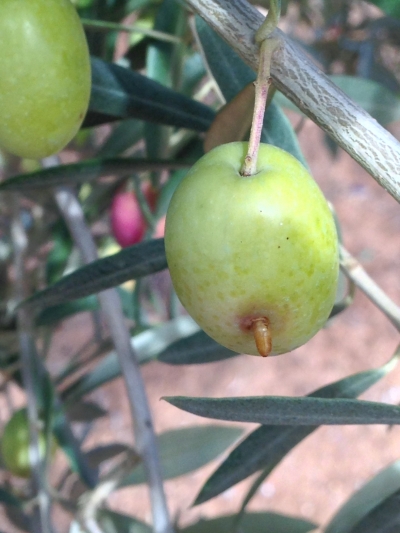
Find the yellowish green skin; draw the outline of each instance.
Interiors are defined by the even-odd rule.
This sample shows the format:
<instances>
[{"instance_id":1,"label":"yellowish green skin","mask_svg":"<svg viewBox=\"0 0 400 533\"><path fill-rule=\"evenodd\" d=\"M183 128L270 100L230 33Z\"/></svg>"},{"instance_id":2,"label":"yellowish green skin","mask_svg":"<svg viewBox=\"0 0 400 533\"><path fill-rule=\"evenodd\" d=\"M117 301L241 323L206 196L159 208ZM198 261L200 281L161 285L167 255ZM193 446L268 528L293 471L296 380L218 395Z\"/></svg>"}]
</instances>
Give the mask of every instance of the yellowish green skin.
<instances>
[{"instance_id":1,"label":"yellowish green skin","mask_svg":"<svg viewBox=\"0 0 400 533\"><path fill-rule=\"evenodd\" d=\"M27 158L42 158L58 152L73 138L80 126L87 110L89 100L91 80L89 51L83 29L75 8L70 0L0 0L0 146L13 154Z\"/></svg>"},{"instance_id":2,"label":"yellowish green skin","mask_svg":"<svg viewBox=\"0 0 400 533\"><path fill-rule=\"evenodd\" d=\"M273 146L261 144L258 158L258 173L250 177L241 177L240 172L247 149L247 143L230 143L213 149L195 164L174 194L167 213L165 235L166 254L174 287L183 305L204 331L221 344L237 352L258 355L250 323L256 318L268 318L272 340L272 355L288 352L308 341L326 322L334 303L338 276L338 245L336 229L331 212L321 191L304 167L290 154Z\"/></svg>"},{"instance_id":3,"label":"yellowish green skin","mask_svg":"<svg viewBox=\"0 0 400 533\"><path fill-rule=\"evenodd\" d=\"M7 469L15 475L24 478L28 478L31 474L31 466L29 456L29 445L30 441L28 417L25 408L15 412L6 425L1 440L1 453L2 459ZM46 442L45 435L39 432L39 448L41 457L45 457ZM51 454L54 455L56 448L56 442L52 439L52 447Z\"/></svg>"}]
</instances>

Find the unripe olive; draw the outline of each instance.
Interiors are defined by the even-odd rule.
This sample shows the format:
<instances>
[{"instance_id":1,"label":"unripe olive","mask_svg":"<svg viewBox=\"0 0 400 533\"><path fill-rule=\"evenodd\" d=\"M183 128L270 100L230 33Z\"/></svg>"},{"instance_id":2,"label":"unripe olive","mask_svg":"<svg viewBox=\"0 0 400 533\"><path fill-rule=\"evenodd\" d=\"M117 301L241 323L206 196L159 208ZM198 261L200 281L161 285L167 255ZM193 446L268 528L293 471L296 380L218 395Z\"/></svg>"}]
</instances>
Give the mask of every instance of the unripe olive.
<instances>
[{"instance_id":1,"label":"unripe olive","mask_svg":"<svg viewBox=\"0 0 400 533\"><path fill-rule=\"evenodd\" d=\"M26 407L15 412L5 426L1 440L1 454L5 465L10 472L19 477L28 478L31 474L31 465L29 456L30 434L28 417ZM46 448L46 437L43 431L39 431L39 450L42 459L44 457ZM54 455L56 448L56 441L51 437L51 454Z\"/></svg>"},{"instance_id":2,"label":"unripe olive","mask_svg":"<svg viewBox=\"0 0 400 533\"><path fill-rule=\"evenodd\" d=\"M247 143L236 142L220 146L210 151L195 164L178 187L171 201L166 218L165 241L167 259L174 287L183 305L204 331L221 344L237 352L258 355L279 354L290 351L306 342L325 324L334 303L338 276L338 241L333 217L322 192L303 165L290 154L273 146L261 144L258 157L257 173L245 178L240 173L247 150Z\"/></svg>"},{"instance_id":3,"label":"unripe olive","mask_svg":"<svg viewBox=\"0 0 400 533\"><path fill-rule=\"evenodd\" d=\"M91 79L89 54L86 40L82 25L74 7L70 0L0 0L0 147L16 155L27 158L42 158L60 151L76 134L84 118L89 102Z\"/></svg>"}]
</instances>

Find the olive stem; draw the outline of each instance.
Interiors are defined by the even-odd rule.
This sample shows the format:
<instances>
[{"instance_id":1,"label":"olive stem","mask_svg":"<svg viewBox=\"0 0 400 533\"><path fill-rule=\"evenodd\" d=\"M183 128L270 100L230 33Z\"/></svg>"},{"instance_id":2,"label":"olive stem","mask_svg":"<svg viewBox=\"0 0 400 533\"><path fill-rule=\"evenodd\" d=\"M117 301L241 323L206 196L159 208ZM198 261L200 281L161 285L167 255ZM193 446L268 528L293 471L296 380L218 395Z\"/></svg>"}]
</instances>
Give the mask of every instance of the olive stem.
<instances>
[{"instance_id":1,"label":"olive stem","mask_svg":"<svg viewBox=\"0 0 400 533\"><path fill-rule=\"evenodd\" d=\"M271 35L277 26L279 22L281 10L281 0L271 0L269 9L266 17L263 23L257 31L255 35L255 39L257 43L261 44L265 40L269 39Z\"/></svg>"},{"instance_id":2,"label":"olive stem","mask_svg":"<svg viewBox=\"0 0 400 533\"><path fill-rule=\"evenodd\" d=\"M277 39L268 38L261 43L260 52L260 59L257 79L255 82L255 101L252 124L247 154L241 172L241 176L249 176L254 175L257 171L257 160L264 119L266 104L271 84L270 71L272 54L278 43Z\"/></svg>"},{"instance_id":3,"label":"olive stem","mask_svg":"<svg viewBox=\"0 0 400 533\"><path fill-rule=\"evenodd\" d=\"M136 447L143 460L148 480L152 510L154 533L173 533L174 530L171 523L165 496L156 436L137 355L132 346L129 330L126 325L119 296L115 289L110 289L100 292L98 296L116 351L124 379L135 428L135 435ZM71 188L65 187L57 187L54 192L55 199L74 240L78 247L85 263L91 262L97 259L97 249L89 228L86 223L82 207ZM48 167L57 164L57 157L50 157L43 160L43 166Z\"/></svg>"},{"instance_id":4,"label":"olive stem","mask_svg":"<svg viewBox=\"0 0 400 533\"><path fill-rule=\"evenodd\" d=\"M253 176L257 171L257 160L263 125L266 106L271 84L271 77L270 75L272 54L279 42L278 39L271 37L279 21L280 16L281 0L271 0L270 7L267 16L255 35L255 40L260 46L260 53L257 76L255 83L255 100L252 124L248 146L248 150L240 174L243 176Z\"/></svg>"},{"instance_id":5,"label":"olive stem","mask_svg":"<svg viewBox=\"0 0 400 533\"><path fill-rule=\"evenodd\" d=\"M155 216L150 206L148 201L145 196L141 187L141 181L136 175L133 179L134 190L139 206L141 213L143 216L152 233L156 227L157 221Z\"/></svg>"},{"instance_id":6,"label":"olive stem","mask_svg":"<svg viewBox=\"0 0 400 533\"><path fill-rule=\"evenodd\" d=\"M376 283L367 273L358 261L340 244L340 267L347 277L354 282L354 283L386 316L398 331L400 331L400 308Z\"/></svg>"}]
</instances>

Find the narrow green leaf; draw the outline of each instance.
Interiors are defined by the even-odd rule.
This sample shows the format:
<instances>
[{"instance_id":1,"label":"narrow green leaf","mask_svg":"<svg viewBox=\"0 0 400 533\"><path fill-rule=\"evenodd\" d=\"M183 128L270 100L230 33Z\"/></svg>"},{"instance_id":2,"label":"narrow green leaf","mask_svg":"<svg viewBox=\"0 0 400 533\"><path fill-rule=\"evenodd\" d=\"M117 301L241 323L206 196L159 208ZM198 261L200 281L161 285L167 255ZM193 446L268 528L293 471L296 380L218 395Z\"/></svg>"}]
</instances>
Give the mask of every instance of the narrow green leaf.
<instances>
[{"instance_id":1,"label":"narrow green leaf","mask_svg":"<svg viewBox=\"0 0 400 533\"><path fill-rule=\"evenodd\" d=\"M205 483L198 496L195 503L200 504L218 495L249 476L262 469L268 474L294 447L315 430L318 426L314 425L306 426L287 426L265 425L255 430L234 449L227 458ZM369 370L350 376L312 392L309 396L318 398L354 398L361 394L394 369L398 362L398 350L390 361L378 369Z\"/></svg>"},{"instance_id":2,"label":"narrow green leaf","mask_svg":"<svg viewBox=\"0 0 400 533\"><path fill-rule=\"evenodd\" d=\"M333 518L324 530L324 533L348 533L353 532L358 525L363 519L369 523L369 514L389 498L395 495L400 489L400 461L398 460L380 472L350 497ZM385 525L385 520L381 520L378 528L373 530L377 533L385 530L379 528ZM400 507L398 501L396 511L398 515ZM367 524L365 532L369 527Z\"/></svg>"},{"instance_id":3,"label":"narrow green leaf","mask_svg":"<svg viewBox=\"0 0 400 533\"><path fill-rule=\"evenodd\" d=\"M182 316L158 326L149 329L136 335L131 339L132 345L137 355L139 363L143 364L153 359L170 344L183 337L187 337L200 328L189 316ZM113 350L109 355L104 358L92 371L81 378L64 391L63 398L69 402L86 394L111 381L121 375L121 371L116 353Z\"/></svg>"},{"instance_id":4,"label":"narrow green leaf","mask_svg":"<svg viewBox=\"0 0 400 533\"><path fill-rule=\"evenodd\" d=\"M155 81L136 72L115 64L108 63L98 58L92 57L92 90L88 116L85 120L84 126L96 124L122 118L136 118L144 121L200 131L207 131L214 117L214 111L207 106L170 89ZM90 117L92 111L96 114L94 119Z\"/></svg>"},{"instance_id":5,"label":"narrow green leaf","mask_svg":"<svg viewBox=\"0 0 400 533\"><path fill-rule=\"evenodd\" d=\"M89 465L85 455L81 450L78 441L72 431L68 420L66 417L61 404L58 404L53 426L53 431L59 444L63 450L69 461L70 466L73 471L78 473L83 482L90 488L94 488L96 486L98 479L98 474L96 470L92 469Z\"/></svg>"},{"instance_id":6,"label":"narrow green leaf","mask_svg":"<svg viewBox=\"0 0 400 533\"><path fill-rule=\"evenodd\" d=\"M94 294L119 285L126 281L139 278L162 270L167 268L163 239L153 239L127 248L111 256L97 260L73 272L51 286L33 295L22 304L34 308L42 308L55 305Z\"/></svg>"},{"instance_id":7,"label":"narrow green leaf","mask_svg":"<svg viewBox=\"0 0 400 533\"><path fill-rule=\"evenodd\" d=\"M241 521L247 507L252 498L254 497L258 490L262 485L264 481L268 476L271 472L272 468L265 468L255 480L246 494L243 500L240 508L236 516L237 524Z\"/></svg>"},{"instance_id":8,"label":"narrow green leaf","mask_svg":"<svg viewBox=\"0 0 400 533\"><path fill-rule=\"evenodd\" d=\"M275 513L247 513L244 516L237 531L241 533L265 533L269 532L278 533L306 533L317 528L316 524L299 518L291 517ZM235 515L230 515L208 520L200 520L199 522L180 531L184 533L231 533L234 531Z\"/></svg>"},{"instance_id":9,"label":"narrow green leaf","mask_svg":"<svg viewBox=\"0 0 400 533\"><path fill-rule=\"evenodd\" d=\"M126 119L117 124L111 133L97 151L97 157L114 157L121 154L126 150L138 142L143 136L143 122L136 119Z\"/></svg>"},{"instance_id":10,"label":"narrow green leaf","mask_svg":"<svg viewBox=\"0 0 400 533\"><path fill-rule=\"evenodd\" d=\"M16 527L16 531L25 531L29 533L31 532L34 525L30 516L21 509L13 506L9 506L5 508L5 513L7 517L8 521Z\"/></svg>"},{"instance_id":11,"label":"narrow green leaf","mask_svg":"<svg viewBox=\"0 0 400 533\"><path fill-rule=\"evenodd\" d=\"M398 533L400 529L400 489L386 499L358 522L355 527L351 529L351 533Z\"/></svg>"},{"instance_id":12,"label":"narrow green leaf","mask_svg":"<svg viewBox=\"0 0 400 533\"><path fill-rule=\"evenodd\" d=\"M227 449L236 440L241 436L242 430L238 428L218 426L195 426L166 432L159 435L158 444L159 445L161 466L164 479L169 479L184 475L201 467L217 457ZM145 483L147 478L142 464L138 466L134 471L123 480L120 487L141 483Z\"/></svg>"},{"instance_id":13,"label":"narrow green leaf","mask_svg":"<svg viewBox=\"0 0 400 533\"><path fill-rule=\"evenodd\" d=\"M68 418L71 422L91 422L107 415L107 411L105 410L97 404L93 402L86 401L86 402L81 401L77 401L70 404L66 407L66 414Z\"/></svg>"},{"instance_id":14,"label":"narrow green leaf","mask_svg":"<svg viewBox=\"0 0 400 533\"><path fill-rule=\"evenodd\" d=\"M159 171L167 169L182 169L189 168L193 162L189 161L154 160L135 158L111 158L109 159L94 159L72 164L57 166L39 170L34 172L15 176L1 182L0 185L0 191L18 191L20 192L51 188L63 185L77 185L107 176L123 176L134 173L148 171Z\"/></svg>"},{"instance_id":15,"label":"narrow green leaf","mask_svg":"<svg viewBox=\"0 0 400 533\"><path fill-rule=\"evenodd\" d=\"M191 95L194 91L196 87L200 82L206 75L206 70L202 59L200 54L197 52L186 58L182 74L182 92L187 95Z\"/></svg>"},{"instance_id":16,"label":"narrow green leaf","mask_svg":"<svg viewBox=\"0 0 400 533\"><path fill-rule=\"evenodd\" d=\"M21 501L6 489L2 487L0 487L0 502L5 505L20 508L22 507L21 502Z\"/></svg>"},{"instance_id":17,"label":"narrow green leaf","mask_svg":"<svg viewBox=\"0 0 400 533\"><path fill-rule=\"evenodd\" d=\"M115 442L110 444L96 447L91 449L86 452L86 457L89 464L92 468L96 468L100 466L102 462L112 459L121 454L130 451L134 452L130 447L125 444Z\"/></svg>"},{"instance_id":18,"label":"narrow green leaf","mask_svg":"<svg viewBox=\"0 0 400 533\"><path fill-rule=\"evenodd\" d=\"M248 84L254 81L256 77L255 72L245 64L232 48L225 43L207 24L204 20L196 15L196 27L204 53L211 71L226 100L230 101ZM298 143L297 138L289 121L277 104L272 101L265 115L261 141L267 143L272 144L285 150L298 159L303 165L307 165Z\"/></svg>"},{"instance_id":19,"label":"narrow green leaf","mask_svg":"<svg viewBox=\"0 0 400 533\"><path fill-rule=\"evenodd\" d=\"M277 396L259 397L218 398L220 399L181 397L164 397L167 402L185 411L208 418L230 421L266 424L307 426L314 425L377 424L400 424L400 407L376 402L347 399L326 399L311 397L281 397Z\"/></svg>"},{"instance_id":20,"label":"narrow green leaf","mask_svg":"<svg viewBox=\"0 0 400 533\"><path fill-rule=\"evenodd\" d=\"M53 325L63 320L68 317L84 311L93 311L99 308L99 304L97 298L94 296L88 296L88 297L80 299L76 301L49 307L45 309L36 317L36 326L46 326Z\"/></svg>"},{"instance_id":21,"label":"narrow green leaf","mask_svg":"<svg viewBox=\"0 0 400 533\"><path fill-rule=\"evenodd\" d=\"M238 354L222 346L211 338L203 331L199 331L188 337L180 339L169 346L159 354L157 359L162 362L173 365L194 364L200 364L214 362L237 356Z\"/></svg>"},{"instance_id":22,"label":"narrow green leaf","mask_svg":"<svg viewBox=\"0 0 400 533\"><path fill-rule=\"evenodd\" d=\"M50 375L42 360L37 353L35 345L32 345L31 354L34 364L34 372L35 388L38 395L38 409L43 412L43 418L46 434L52 430L58 442L69 460L71 468L80 475L82 481L91 488L95 487L97 480L97 472L94 472L88 465L86 459L72 430L60 400L56 392Z\"/></svg>"}]
</instances>

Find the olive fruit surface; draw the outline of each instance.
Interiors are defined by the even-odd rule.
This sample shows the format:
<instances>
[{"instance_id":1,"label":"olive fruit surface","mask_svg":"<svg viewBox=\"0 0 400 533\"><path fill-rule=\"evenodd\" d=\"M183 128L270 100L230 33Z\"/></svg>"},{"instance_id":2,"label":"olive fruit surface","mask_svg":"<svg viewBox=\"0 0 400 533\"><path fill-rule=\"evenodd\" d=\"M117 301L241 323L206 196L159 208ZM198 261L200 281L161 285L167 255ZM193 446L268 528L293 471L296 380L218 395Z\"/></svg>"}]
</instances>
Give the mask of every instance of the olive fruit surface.
<instances>
[{"instance_id":1,"label":"olive fruit surface","mask_svg":"<svg viewBox=\"0 0 400 533\"><path fill-rule=\"evenodd\" d=\"M31 468L29 456L29 446L30 440L27 410L24 408L15 412L6 425L1 440L1 453L3 461L8 470L15 475L20 477L27 478L31 476ZM44 433L39 433L39 449L42 458L45 454L46 441ZM56 443L54 439L52 442L52 454L56 449Z\"/></svg>"},{"instance_id":2,"label":"olive fruit surface","mask_svg":"<svg viewBox=\"0 0 400 533\"><path fill-rule=\"evenodd\" d=\"M143 239L147 226L138 201L134 192L130 191L117 193L114 197L111 206L110 219L112 232L118 244L122 247L130 246L139 242Z\"/></svg>"},{"instance_id":3,"label":"olive fruit surface","mask_svg":"<svg viewBox=\"0 0 400 533\"><path fill-rule=\"evenodd\" d=\"M110 212L110 219L112 234L119 245L124 248L138 243L143 239L149 226L141 209L138 199L134 191L129 190L117 192L112 200ZM153 214L155 214L158 197L158 192L149 185L145 184L142 191L148 207ZM164 222L162 218L157 222L154 232L154 237L162 237L164 233Z\"/></svg>"},{"instance_id":4,"label":"olive fruit surface","mask_svg":"<svg viewBox=\"0 0 400 533\"><path fill-rule=\"evenodd\" d=\"M79 18L73 5L70 0L1 0L0 5L0 147L18 156L36 159L48 156L61 150L76 134L84 118L89 102L91 79L89 54L85 35Z\"/></svg>"},{"instance_id":5,"label":"olive fruit surface","mask_svg":"<svg viewBox=\"0 0 400 533\"><path fill-rule=\"evenodd\" d=\"M237 352L258 355L253 329L255 322L267 323L272 345L271 356L290 351L305 343L326 323L335 299L338 275L338 244L335 224L327 202L316 183L305 168L292 155L274 146L261 144L258 158L257 173L249 177L242 177L240 171L247 152L247 143L236 142L222 145L212 150L196 162L175 192L167 212L165 235L166 255L174 287L184 307L206 333L224 346Z\"/></svg>"}]
</instances>

